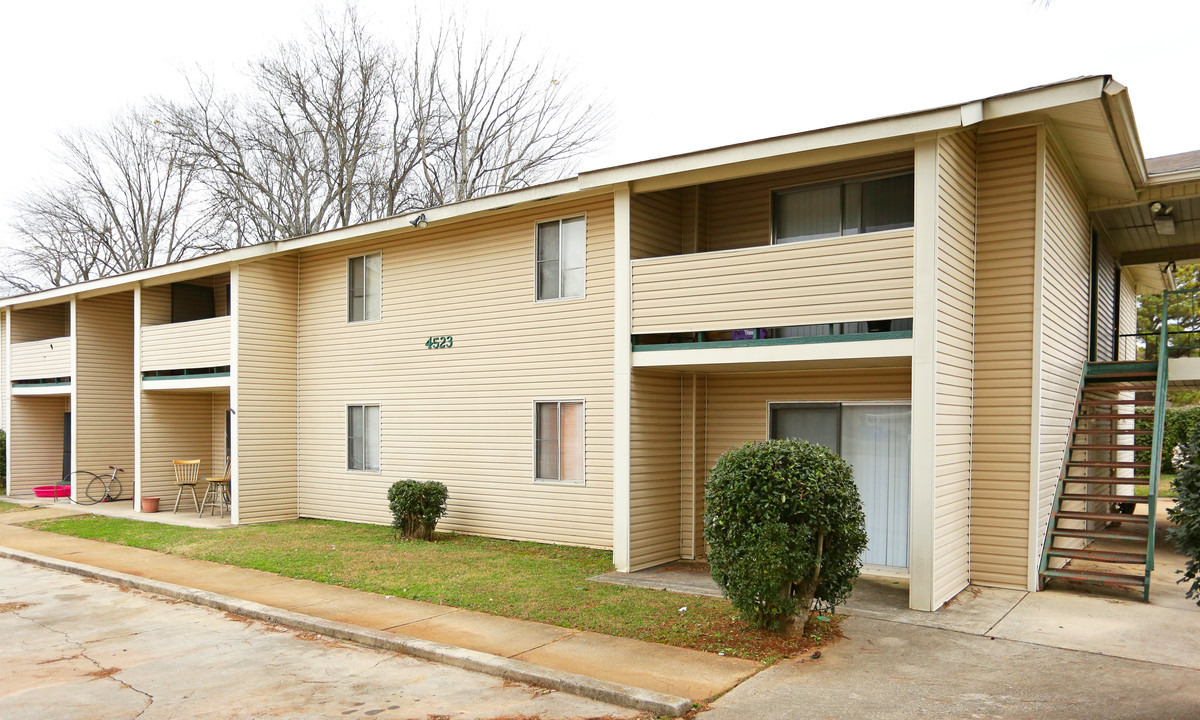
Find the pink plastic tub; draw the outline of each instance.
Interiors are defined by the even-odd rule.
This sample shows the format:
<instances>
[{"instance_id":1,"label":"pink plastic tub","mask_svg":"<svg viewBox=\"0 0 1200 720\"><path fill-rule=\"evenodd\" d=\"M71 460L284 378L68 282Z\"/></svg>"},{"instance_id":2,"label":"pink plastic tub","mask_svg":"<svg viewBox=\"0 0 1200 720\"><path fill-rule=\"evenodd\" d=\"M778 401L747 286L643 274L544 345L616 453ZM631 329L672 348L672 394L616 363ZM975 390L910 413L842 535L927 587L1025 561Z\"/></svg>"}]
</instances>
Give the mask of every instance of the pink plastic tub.
<instances>
[{"instance_id":1,"label":"pink plastic tub","mask_svg":"<svg viewBox=\"0 0 1200 720\"><path fill-rule=\"evenodd\" d=\"M48 485L46 486L39 486L34 488L34 496L42 498L48 498L69 497L71 489L70 485Z\"/></svg>"}]
</instances>

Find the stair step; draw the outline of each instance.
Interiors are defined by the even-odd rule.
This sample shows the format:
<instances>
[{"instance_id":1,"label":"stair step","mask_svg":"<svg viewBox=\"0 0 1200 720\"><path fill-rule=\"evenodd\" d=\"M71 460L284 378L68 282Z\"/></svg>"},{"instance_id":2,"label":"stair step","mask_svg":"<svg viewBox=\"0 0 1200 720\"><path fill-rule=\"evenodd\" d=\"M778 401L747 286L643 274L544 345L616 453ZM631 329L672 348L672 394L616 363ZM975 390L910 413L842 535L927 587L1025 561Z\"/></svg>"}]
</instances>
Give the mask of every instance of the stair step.
<instances>
[{"instance_id":1,"label":"stair step","mask_svg":"<svg viewBox=\"0 0 1200 720\"><path fill-rule=\"evenodd\" d=\"M1090 570L1048 569L1042 572L1043 576L1050 578L1060 578L1107 585L1137 587L1143 587L1145 580L1144 575L1133 575L1118 573L1112 573Z\"/></svg>"},{"instance_id":2,"label":"stair step","mask_svg":"<svg viewBox=\"0 0 1200 720\"><path fill-rule=\"evenodd\" d=\"M1101 461L1078 461L1070 460L1065 463L1069 466L1101 468L1128 469L1146 469L1151 467L1151 463L1143 462Z\"/></svg>"},{"instance_id":3,"label":"stair step","mask_svg":"<svg viewBox=\"0 0 1200 720\"><path fill-rule=\"evenodd\" d=\"M1125 531L1108 529L1087 530L1083 529L1056 528L1050 533L1055 537L1073 538L1127 542L1135 542L1146 545L1149 536L1144 532Z\"/></svg>"},{"instance_id":4,"label":"stair step","mask_svg":"<svg viewBox=\"0 0 1200 720\"><path fill-rule=\"evenodd\" d=\"M1060 510L1052 515L1052 519L1056 518L1060 520L1085 520L1104 521L1118 523L1148 524L1149 520L1148 516L1127 515L1119 513L1111 513L1076 511L1068 511Z\"/></svg>"},{"instance_id":5,"label":"stair step","mask_svg":"<svg viewBox=\"0 0 1200 720\"><path fill-rule=\"evenodd\" d=\"M1145 564L1147 559L1145 553L1084 549L1051 548L1047 555L1054 557L1060 557L1099 562L1135 564Z\"/></svg>"},{"instance_id":6,"label":"stair step","mask_svg":"<svg viewBox=\"0 0 1200 720\"><path fill-rule=\"evenodd\" d=\"M1149 435L1153 433L1152 429L1129 428L1076 428L1072 431L1078 435Z\"/></svg>"},{"instance_id":7,"label":"stair step","mask_svg":"<svg viewBox=\"0 0 1200 720\"><path fill-rule=\"evenodd\" d=\"M1110 444L1073 444L1070 450L1097 451L1147 451L1152 450L1152 445L1132 445Z\"/></svg>"},{"instance_id":8,"label":"stair step","mask_svg":"<svg viewBox=\"0 0 1200 720\"><path fill-rule=\"evenodd\" d=\"M1063 479L1067 482L1091 484L1107 484L1122 485L1145 486L1149 486L1149 478L1143 477L1083 477L1067 476Z\"/></svg>"},{"instance_id":9,"label":"stair step","mask_svg":"<svg viewBox=\"0 0 1200 720\"><path fill-rule=\"evenodd\" d=\"M1149 498L1143 497L1122 495L1104 494L1086 494L1064 493L1060 499L1064 501L1108 502L1115 503L1147 503Z\"/></svg>"},{"instance_id":10,"label":"stair step","mask_svg":"<svg viewBox=\"0 0 1200 720\"><path fill-rule=\"evenodd\" d=\"M1144 419L1151 420L1153 416L1149 414L1137 414L1121 413L1111 414L1107 413L1105 414L1082 414L1077 416L1076 420L1095 420L1106 419L1104 420L1114 419L1118 420L1125 419L1135 420L1140 419Z\"/></svg>"},{"instance_id":11,"label":"stair step","mask_svg":"<svg viewBox=\"0 0 1200 720\"><path fill-rule=\"evenodd\" d=\"M1151 406L1155 404L1155 400L1151 399L1138 400L1134 399L1121 400L1115 399L1097 399L1093 400L1081 400L1079 404L1087 406L1120 405L1147 406Z\"/></svg>"}]
</instances>

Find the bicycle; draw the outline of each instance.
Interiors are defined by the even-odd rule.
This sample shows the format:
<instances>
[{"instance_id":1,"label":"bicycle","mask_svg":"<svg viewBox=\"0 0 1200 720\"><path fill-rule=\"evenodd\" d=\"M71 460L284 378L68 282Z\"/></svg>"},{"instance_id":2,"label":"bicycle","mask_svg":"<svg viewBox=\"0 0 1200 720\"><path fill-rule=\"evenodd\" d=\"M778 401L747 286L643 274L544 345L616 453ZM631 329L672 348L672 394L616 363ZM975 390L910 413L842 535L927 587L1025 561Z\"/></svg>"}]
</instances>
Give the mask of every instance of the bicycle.
<instances>
[{"instance_id":1,"label":"bicycle","mask_svg":"<svg viewBox=\"0 0 1200 720\"><path fill-rule=\"evenodd\" d=\"M64 476L62 484L71 485L76 489L76 503L86 505L96 504L102 502L111 502L119 500L122 490L122 485L117 475L125 469L109 465L110 473L105 475L98 475L85 470L77 470ZM83 493L78 492L82 487Z\"/></svg>"}]
</instances>

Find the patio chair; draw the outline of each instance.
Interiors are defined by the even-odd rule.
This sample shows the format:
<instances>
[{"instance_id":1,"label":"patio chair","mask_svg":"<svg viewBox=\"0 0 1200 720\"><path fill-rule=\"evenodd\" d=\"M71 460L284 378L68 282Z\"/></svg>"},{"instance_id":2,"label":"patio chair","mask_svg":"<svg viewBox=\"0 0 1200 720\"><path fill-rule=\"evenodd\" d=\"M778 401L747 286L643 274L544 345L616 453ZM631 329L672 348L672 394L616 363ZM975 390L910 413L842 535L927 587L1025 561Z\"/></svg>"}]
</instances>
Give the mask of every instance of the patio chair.
<instances>
[{"instance_id":1,"label":"patio chair","mask_svg":"<svg viewBox=\"0 0 1200 720\"><path fill-rule=\"evenodd\" d=\"M196 497L195 487L199 479L200 459L192 460L172 460L175 476L175 480L178 487L173 513L177 511L179 502L185 488L190 490L194 505L198 510L201 506Z\"/></svg>"},{"instance_id":2,"label":"patio chair","mask_svg":"<svg viewBox=\"0 0 1200 720\"><path fill-rule=\"evenodd\" d=\"M204 479L207 485L202 502L199 509L199 516L203 517L203 512L206 507L212 507L214 516L218 507L222 508L222 512L231 505L231 495L230 491L231 481L231 460L227 456L223 477L218 478L212 477Z\"/></svg>"}]
</instances>

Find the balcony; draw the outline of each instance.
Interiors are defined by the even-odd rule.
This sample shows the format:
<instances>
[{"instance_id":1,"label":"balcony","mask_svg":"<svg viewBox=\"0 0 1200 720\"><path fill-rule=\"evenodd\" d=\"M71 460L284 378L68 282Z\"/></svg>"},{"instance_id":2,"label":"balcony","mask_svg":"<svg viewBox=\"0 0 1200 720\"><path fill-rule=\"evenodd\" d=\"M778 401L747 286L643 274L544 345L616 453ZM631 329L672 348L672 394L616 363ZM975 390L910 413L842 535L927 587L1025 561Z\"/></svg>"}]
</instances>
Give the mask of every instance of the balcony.
<instances>
[{"instance_id":1,"label":"balcony","mask_svg":"<svg viewBox=\"0 0 1200 720\"><path fill-rule=\"evenodd\" d=\"M230 317L226 315L193 321L143 326L141 330L141 369L143 373L161 371L230 366Z\"/></svg>"},{"instance_id":2,"label":"balcony","mask_svg":"<svg viewBox=\"0 0 1200 720\"><path fill-rule=\"evenodd\" d=\"M913 316L913 229L898 230L795 243L632 260L632 333L639 334L702 332L907 318Z\"/></svg>"},{"instance_id":3,"label":"balcony","mask_svg":"<svg viewBox=\"0 0 1200 720\"><path fill-rule=\"evenodd\" d=\"M70 377L71 373L73 339L68 336L18 343L11 345L11 365L12 381L35 380L45 380Z\"/></svg>"}]
</instances>

